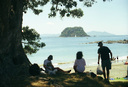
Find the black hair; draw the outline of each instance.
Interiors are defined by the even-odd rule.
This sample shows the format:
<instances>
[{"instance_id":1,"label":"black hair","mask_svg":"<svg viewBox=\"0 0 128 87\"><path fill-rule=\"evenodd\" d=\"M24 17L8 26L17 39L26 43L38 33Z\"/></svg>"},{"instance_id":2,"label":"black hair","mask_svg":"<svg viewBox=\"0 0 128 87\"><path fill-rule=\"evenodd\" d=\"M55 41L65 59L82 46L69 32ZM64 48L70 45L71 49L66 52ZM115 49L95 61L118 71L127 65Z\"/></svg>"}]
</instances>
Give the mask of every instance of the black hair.
<instances>
[{"instance_id":1,"label":"black hair","mask_svg":"<svg viewBox=\"0 0 128 87\"><path fill-rule=\"evenodd\" d=\"M103 44L104 43L100 42L99 41L98 46L103 46Z\"/></svg>"},{"instance_id":2,"label":"black hair","mask_svg":"<svg viewBox=\"0 0 128 87\"><path fill-rule=\"evenodd\" d=\"M49 54L48 59L52 59L51 60L54 58L52 57L54 56L50 55Z\"/></svg>"},{"instance_id":3,"label":"black hair","mask_svg":"<svg viewBox=\"0 0 128 87\"><path fill-rule=\"evenodd\" d=\"M76 59L82 59L83 55L84 54L80 51L78 51L76 55Z\"/></svg>"}]
</instances>

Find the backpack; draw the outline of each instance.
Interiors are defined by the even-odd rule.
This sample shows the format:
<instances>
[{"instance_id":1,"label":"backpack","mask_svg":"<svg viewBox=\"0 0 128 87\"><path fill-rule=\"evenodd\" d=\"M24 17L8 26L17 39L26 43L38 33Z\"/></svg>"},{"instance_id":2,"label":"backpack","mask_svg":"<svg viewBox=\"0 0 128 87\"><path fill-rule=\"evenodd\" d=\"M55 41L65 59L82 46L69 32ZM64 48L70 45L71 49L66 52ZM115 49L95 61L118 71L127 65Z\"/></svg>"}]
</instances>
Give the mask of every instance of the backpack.
<instances>
[{"instance_id":1,"label":"backpack","mask_svg":"<svg viewBox=\"0 0 128 87\"><path fill-rule=\"evenodd\" d=\"M91 77L94 78L96 77L96 74L92 72L91 73Z\"/></svg>"},{"instance_id":2,"label":"backpack","mask_svg":"<svg viewBox=\"0 0 128 87\"><path fill-rule=\"evenodd\" d=\"M39 75L40 73L40 66L39 68L38 64L34 63L36 64L32 64L29 68L29 73L33 76Z\"/></svg>"}]
</instances>

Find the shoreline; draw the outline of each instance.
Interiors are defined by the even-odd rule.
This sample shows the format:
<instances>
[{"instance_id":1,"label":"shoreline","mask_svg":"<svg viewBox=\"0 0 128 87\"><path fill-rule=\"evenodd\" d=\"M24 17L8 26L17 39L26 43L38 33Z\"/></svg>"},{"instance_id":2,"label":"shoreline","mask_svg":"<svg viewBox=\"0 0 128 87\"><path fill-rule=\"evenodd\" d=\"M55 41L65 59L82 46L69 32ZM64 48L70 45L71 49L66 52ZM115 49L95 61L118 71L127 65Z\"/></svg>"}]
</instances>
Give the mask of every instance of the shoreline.
<instances>
[{"instance_id":1,"label":"shoreline","mask_svg":"<svg viewBox=\"0 0 128 87\"><path fill-rule=\"evenodd\" d=\"M123 56L119 57L119 60L117 61L118 60L112 61L112 69L110 71L110 78L120 78L128 76L127 75L127 69L128 65L124 65L124 64L126 61L127 56ZM56 64L59 65L56 67L59 67L64 70L71 70L71 74L72 73L76 72L73 70L73 63L74 65L73 61L69 62L65 62L64 64L64 62ZM83 72L92 72L96 74L98 74L96 72L98 64L95 64L91 65L86 65L85 67L85 71ZM69 66L66 68L62 67L64 66L68 66L67 65ZM63 65L61 68L60 65ZM102 76L103 78L103 75L99 75ZM43 67L42 64L41 67ZM101 65L101 62L100 63Z\"/></svg>"},{"instance_id":2,"label":"shoreline","mask_svg":"<svg viewBox=\"0 0 128 87\"><path fill-rule=\"evenodd\" d=\"M124 63L122 62L118 62L120 63L112 63L112 69L110 71L110 78L120 78L128 76L127 75L127 69L128 65L124 65ZM85 66L85 71L83 72L92 72L96 74L98 73L96 73L97 67L99 65L94 65L96 66ZM71 73L72 73L76 72L72 69L74 68L67 68L69 69L65 69L67 70L71 69ZM103 75L98 75L101 76L103 77Z\"/></svg>"},{"instance_id":3,"label":"shoreline","mask_svg":"<svg viewBox=\"0 0 128 87\"><path fill-rule=\"evenodd\" d=\"M118 58L120 59L118 60L116 60L112 61L112 67L111 65L110 76L109 74L110 78L119 78L126 77L128 72L127 69L128 71L127 67L128 69L128 65L123 64L126 62L126 59L128 63L127 56L122 56ZM96 64L92 65L86 65L85 67L85 71L83 72L92 72L96 74L97 74L97 70L96 72L98 65L99 64ZM71 73L72 73L76 72L72 69L74 68L67 68L69 69L65 69L67 70L71 69ZM103 75L98 75L101 76L103 77ZM99 63L101 64L101 62ZM101 66L102 65L100 65L100 66ZM101 67L101 69L102 69L102 68Z\"/></svg>"},{"instance_id":4,"label":"shoreline","mask_svg":"<svg viewBox=\"0 0 128 87\"><path fill-rule=\"evenodd\" d=\"M52 64L56 67L59 67L63 69L68 69L73 67L75 59L74 61L66 62L61 62ZM112 64L125 63L127 58L127 56L120 56L119 58L118 56L118 60L116 59L112 61L111 60ZM85 60L86 62L86 66L97 66L97 60L92 62L89 64L87 61L88 60ZM101 61L100 62L101 64ZM68 66L68 67L67 68L67 66Z\"/></svg>"},{"instance_id":5,"label":"shoreline","mask_svg":"<svg viewBox=\"0 0 128 87\"><path fill-rule=\"evenodd\" d=\"M127 56L119 56L117 61L117 59L116 59L111 62L115 63L120 62L118 63L125 62L127 60ZM56 65L60 65L67 64L74 63L75 60L74 58L74 61L66 62L60 62L54 64ZM96 64L92 63L94 64L90 64L87 66L94 66L98 64ZM97 59L98 59L98 58L97 57Z\"/></svg>"}]
</instances>

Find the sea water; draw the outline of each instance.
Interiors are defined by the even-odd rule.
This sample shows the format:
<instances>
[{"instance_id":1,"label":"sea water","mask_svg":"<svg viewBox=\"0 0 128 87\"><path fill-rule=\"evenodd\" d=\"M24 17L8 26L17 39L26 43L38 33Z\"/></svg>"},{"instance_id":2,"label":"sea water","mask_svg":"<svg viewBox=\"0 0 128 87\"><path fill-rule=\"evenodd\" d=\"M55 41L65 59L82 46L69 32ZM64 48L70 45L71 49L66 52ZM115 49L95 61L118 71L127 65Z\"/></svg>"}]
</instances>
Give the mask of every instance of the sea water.
<instances>
[{"instance_id":1,"label":"sea water","mask_svg":"<svg viewBox=\"0 0 128 87\"><path fill-rule=\"evenodd\" d=\"M97 43L89 44L88 44L89 42L102 41L104 42L109 40L114 40L112 41L120 40L124 40L124 39L128 40L128 35L124 35L106 36L88 37L60 37L57 35L41 35L41 41L45 43L47 45L39 50L37 53L31 55L27 55L29 59L32 63L36 63L40 65L43 65L44 60L50 55L54 55L53 56L52 64L53 62L54 66L59 67L65 69L74 67L73 66L74 62L76 58L76 54L78 51L82 51L83 53L83 58L85 59L86 63L87 66L96 65L98 60L98 56L97 51L99 47L98 48ZM114 57L116 58L118 55L119 60L125 61L128 55L128 44L112 43L114 44L106 44L104 43L104 46L110 47L109 48L112 52Z\"/></svg>"}]
</instances>

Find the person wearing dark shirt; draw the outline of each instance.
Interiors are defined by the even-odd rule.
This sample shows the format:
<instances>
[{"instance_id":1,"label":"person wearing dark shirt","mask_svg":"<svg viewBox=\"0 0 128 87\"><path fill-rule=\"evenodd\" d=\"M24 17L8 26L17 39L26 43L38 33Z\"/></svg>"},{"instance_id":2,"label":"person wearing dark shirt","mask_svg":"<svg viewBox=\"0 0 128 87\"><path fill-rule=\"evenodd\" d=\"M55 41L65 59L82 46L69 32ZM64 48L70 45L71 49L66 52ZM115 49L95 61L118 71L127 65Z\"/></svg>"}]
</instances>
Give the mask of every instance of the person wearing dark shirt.
<instances>
[{"instance_id":1,"label":"person wearing dark shirt","mask_svg":"<svg viewBox=\"0 0 128 87\"><path fill-rule=\"evenodd\" d=\"M99 42L98 45L100 48L98 50L98 65L101 57L101 63L103 71L104 79L109 82L109 71L111 68L111 67L112 53L110 49L107 47L102 45L104 44L101 42ZM107 75L107 80L106 77L105 69L106 67ZM110 61L110 57L111 55L111 59Z\"/></svg>"}]
</instances>

